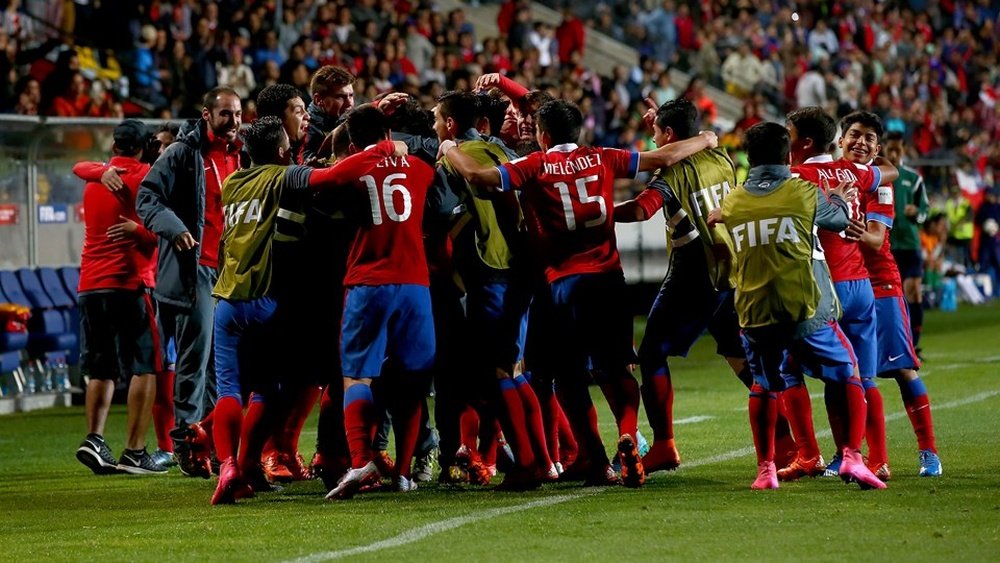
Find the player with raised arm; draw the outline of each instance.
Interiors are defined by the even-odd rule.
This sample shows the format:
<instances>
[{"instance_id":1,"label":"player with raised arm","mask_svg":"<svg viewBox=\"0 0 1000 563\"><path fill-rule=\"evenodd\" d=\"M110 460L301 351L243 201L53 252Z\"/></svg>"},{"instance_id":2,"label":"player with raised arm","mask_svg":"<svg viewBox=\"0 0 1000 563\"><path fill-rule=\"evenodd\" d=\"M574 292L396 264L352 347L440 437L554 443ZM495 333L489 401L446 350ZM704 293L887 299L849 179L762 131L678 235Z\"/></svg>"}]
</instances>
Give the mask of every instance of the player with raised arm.
<instances>
[{"instance_id":1,"label":"player with raised arm","mask_svg":"<svg viewBox=\"0 0 1000 563\"><path fill-rule=\"evenodd\" d=\"M862 488L886 488L864 465L859 449L865 428L865 401L851 346L836 321L837 300L815 232L816 227L841 231L849 225L848 204L856 195L852 179L844 179L832 190L824 177L819 186L794 177L787 166L790 144L789 131L776 123L761 123L750 128L744 137L751 169L745 185L729 192L720 209L711 211L709 223L724 222L734 242L735 304L742 330L743 343L755 382L750 391L748 409L759 471L751 489L777 489L779 485L774 459L774 430L778 409L776 393L786 385L784 364L791 353L806 373L823 379L828 386L842 388L848 408L840 477L846 481L857 481Z\"/></svg>"},{"instance_id":2,"label":"player with raised arm","mask_svg":"<svg viewBox=\"0 0 1000 563\"><path fill-rule=\"evenodd\" d=\"M268 364L265 343L273 340L279 303L273 296L274 276L273 249L280 201L288 192L320 189L341 177L339 168L317 171L301 166L287 166L291 160L290 142L279 117L269 116L258 119L247 131L246 141L252 164L250 168L238 171L227 178L222 190L225 227L222 237L222 259L219 277L212 294L219 300L215 312L215 358L219 398L214 413L214 442L221 463L219 480L211 504L228 504L268 487L260 464L261 454L270 429L264 401L276 392L277 380L267 375L279 367ZM245 421L243 411L244 394L252 390L259 407L249 410ZM393 154L396 145L387 141L372 149L374 154L385 156Z\"/></svg>"},{"instance_id":3,"label":"player with raised arm","mask_svg":"<svg viewBox=\"0 0 1000 563\"><path fill-rule=\"evenodd\" d=\"M680 463L673 432L673 390L667 356L685 356L706 328L716 340L718 354L724 357L740 379L749 389L752 380L739 336L739 322L733 305L732 240L723 225L709 226L706 222L707 216L737 184L734 165L723 149L717 148L700 152L669 167L660 169L644 190L636 198L617 204L614 213L615 222L646 221L662 208L670 235L670 262L665 279L649 313L645 333L638 353L643 380L642 388L643 402L654 436L653 445L642 461L647 472L676 469ZM696 136L697 109L688 99L680 98L649 109L645 117L651 122L656 146L664 146ZM780 434L789 442L782 449L793 449L787 423L782 421Z\"/></svg>"},{"instance_id":4,"label":"player with raised arm","mask_svg":"<svg viewBox=\"0 0 1000 563\"><path fill-rule=\"evenodd\" d=\"M352 467L329 493L327 499L350 499L361 487L378 479L380 472L373 460L372 440L378 419L371 389L372 380L382 374L395 380L386 382L385 389L396 437L395 489L406 492L417 487L410 478L411 463L419 430L423 400L435 354L435 340L422 227L427 192L433 182L434 170L416 156L386 157L372 149L377 143L390 137L386 116L373 106L361 106L348 115L347 127L353 154L337 166L340 189L348 190L368 204L357 209L367 214L351 244L344 286L346 290L341 336L341 353L344 393L344 416ZM385 362L392 362L393 368L382 371ZM321 171L313 177L323 183Z\"/></svg>"},{"instance_id":5,"label":"player with raised arm","mask_svg":"<svg viewBox=\"0 0 1000 563\"><path fill-rule=\"evenodd\" d=\"M876 329L874 296L856 238L859 233L847 233L820 228L819 237L842 309L839 323L854 348L868 405L866 434L870 459L882 459L887 455L885 449L885 425L881 396L875 384L876 366ZM806 107L788 114L788 126L791 142L792 173L818 186L823 179L829 183L847 181L853 182L861 193L873 192L880 185L890 184L897 176L895 168L886 162L877 165L857 164L843 158L834 159L830 152L836 135L837 123L820 107ZM811 417L811 401L804 386L795 384L802 379L794 375L788 379L788 387L782 395L782 402L796 439L798 454L791 464L779 472L780 479L791 480L807 475L814 476L824 472L824 464L814 434ZM845 423L837 414L843 412L845 398L839 393L843 388L827 386L825 396L831 427L838 453L844 444ZM827 475L836 475L840 457L835 454L826 470ZM860 217L860 203L854 200L850 205L851 219ZM787 365L794 371L795 361Z\"/></svg>"},{"instance_id":6,"label":"player with raised arm","mask_svg":"<svg viewBox=\"0 0 1000 563\"><path fill-rule=\"evenodd\" d=\"M484 167L446 143L441 149L462 176L478 185L498 187L500 192L519 190L532 244L541 257L559 320L560 344L554 353L565 362L564 376L557 382L557 389L581 449L574 471L567 468L565 478L581 477L591 483L607 483L614 478L594 418L590 415L592 404L587 386L588 364L592 365L596 379L605 378L614 394L608 398L619 428L618 449L625 486L639 487L645 482L645 474L635 441L640 390L628 367L636 362L632 344L632 320L623 299L627 291L615 237L613 210L613 183L616 178L634 177L640 171L671 165L701 149L716 145L714 135L709 133L653 151L640 153L599 147L581 147L576 144L583 122L581 111L571 102L557 100L544 104L536 114L536 137L542 150L497 167Z\"/></svg>"},{"instance_id":7,"label":"player with raised arm","mask_svg":"<svg viewBox=\"0 0 1000 563\"><path fill-rule=\"evenodd\" d=\"M862 195L861 200L865 221L857 220L857 228L865 228L860 240L860 246L873 287L877 312L878 364L877 372L879 377L894 378L898 385L918 443L919 476L940 476L942 470L936 447L930 403L926 387L916 371L921 366L910 331L909 309L904 299L905 283L902 279L888 232L895 230L897 224L910 221L904 206L900 222L896 222L896 212L901 208L894 200L894 195L900 193L904 201L912 201L914 183L923 184L908 175L909 185L901 177L891 186L880 186L877 191ZM851 162L870 163L881 150L879 142L883 131L881 121L874 113L858 111L845 116L841 121L841 130L848 132L840 138L840 147ZM891 475L887 460L875 460L876 465L869 460L869 467L878 474ZM899 161L897 144L894 149L895 162ZM907 169L900 173L915 174Z\"/></svg>"}]
</instances>

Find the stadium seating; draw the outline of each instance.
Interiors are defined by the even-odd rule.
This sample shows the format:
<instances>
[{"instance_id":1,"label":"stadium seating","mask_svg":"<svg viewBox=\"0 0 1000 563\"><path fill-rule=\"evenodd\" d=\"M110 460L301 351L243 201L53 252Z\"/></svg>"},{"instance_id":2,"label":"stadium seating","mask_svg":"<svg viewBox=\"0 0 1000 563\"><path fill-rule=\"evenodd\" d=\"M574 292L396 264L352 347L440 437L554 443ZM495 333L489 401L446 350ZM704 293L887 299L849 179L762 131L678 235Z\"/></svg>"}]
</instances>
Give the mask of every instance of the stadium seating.
<instances>
[{"instance_id":1,"label":"stadium seating","mask_svg":"<svg viewBox=\"0 0 1000 563\"><path fill-rule=\"evenodd\" d=\"M80 317L77 305L76 292L68 292L57 270L51 267L40 267L36 270L42 287L57 309L64 311L68 324L67 328L77 336L76 345L70 348L67 363L74 366L79 360L79 335Z\"/></svg>"},{"instance_id":2,"label":"stadium seating","mask_svg":"<svg viewBox=\"0 0 1000 563\"><path fill-rule=\"evenodd\" d=\"M50 384L53 372L62 370L67 363L69 351L79 345L77 335L68 324L63 311L57 310L42 288L41 284L34 270L23 269L16 272L0 271L0 287L10 302L31 308L32 314L28 324L29 336L27 350L32 366L40 373L45 375L41 384L43 388ZM33 380L29 377L27 391L33 391ZM26 281L29 289L24 288L22 281Z\"/></svg>"}]
</instances>

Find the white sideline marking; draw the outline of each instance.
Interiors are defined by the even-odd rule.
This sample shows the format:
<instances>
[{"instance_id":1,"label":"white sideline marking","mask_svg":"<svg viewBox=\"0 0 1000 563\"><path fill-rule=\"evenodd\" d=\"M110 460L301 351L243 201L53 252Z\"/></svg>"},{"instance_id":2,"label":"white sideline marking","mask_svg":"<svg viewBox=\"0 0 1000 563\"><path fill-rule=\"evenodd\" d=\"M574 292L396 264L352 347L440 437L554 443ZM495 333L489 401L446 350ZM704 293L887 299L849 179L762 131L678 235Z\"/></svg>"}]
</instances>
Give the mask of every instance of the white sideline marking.
<instances>
[{"instance_id":1,"label":"white sideline marking","mask_svg":"<svg viewBox=\"0 0 1000 563\"><path fill-rule=\"evenodd\" d=\"M295 563L305 563L337 559L401 546L419 541L433 535L451 530L472 523L539 507L546 507L577 499L602 492L608 488L590 488L577 493L560 495L545 498L518 505L497 508L470 515L455 517L421 526L385 540L381 540L367 545L342 550L318 553L292 560Z\"/></svg>"},{"instance_id":2,"label":"white sideline marking","mask_svg":"<svg viewBox=\"0 0 1000 563\"><path fill-rule=\"evenodd\" d=\"M673 425L692 424L714 419L714 416L704 415L694 416L680 419L673 421Z\"/></svg>"},{"instance_id":3,"label":"white sideline marking","mask_svg":"<svg viewBox=\"0 0 1000 563\"><path fill-rule=\"evenodd\" d=\"M421 526L387 539L374 542L370 544L336 551L320 552L289 561L292 563L307 563L337 559L398 547L419 541L434 535L461 527L465 525L509 514L563 503L607 491L609 487L584 489L575 493L558 495L512 506L496 508L473 514L455 517ZM754 447L745 447L711 457L683 463L680 470L724 462L753 454ZM1000 389L982 392L962 399L931 405L934 410L951 409L982 401L1000 395ZM907 417L903 411L889 414L885 418L887 422ZM832 433L828 429L816 433L818 438L829 437Z\"/></svg>"}]
</instances>

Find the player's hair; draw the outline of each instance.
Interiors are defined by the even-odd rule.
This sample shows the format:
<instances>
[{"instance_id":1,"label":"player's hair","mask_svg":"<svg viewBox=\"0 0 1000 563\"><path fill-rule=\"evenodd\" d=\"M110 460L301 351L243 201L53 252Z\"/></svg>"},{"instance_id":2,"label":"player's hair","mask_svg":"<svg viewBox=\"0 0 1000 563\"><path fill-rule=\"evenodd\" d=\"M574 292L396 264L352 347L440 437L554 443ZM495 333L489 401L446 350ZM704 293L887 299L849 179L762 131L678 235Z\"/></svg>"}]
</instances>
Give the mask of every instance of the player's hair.
<instances>
[{"instance_id":1,"label":"player's hair","mask_svg":"<svg viewBox=\"0 0 1000 563\"><path fill-rule=\"evenodd\" d=\"M678 140L688 139L697 133L697 126L698 110L690 100L684 97L668 101L659 106L656 114L655 123L663 130L669 127Z\"/></svg>"},{"instance_id":2,"label":"player's hair","mask_svg":"<svg viewBox=\"0 0 1000 563\"><path fill-rule=\"evenodd\" d=\"M537 142L537 141L533 140L522 140L518 142L514 148L515 153L520 156L525 156L530 153L540 151L541 149Z\"/></svg>"},{"instance_id":3,"label":"player's hair","mask_svg":"<svg viewBox=\"0 0 1000 563\"><path fill-rule=\"evenodd\" d=\"M244 134L244 143L253 163L258 165L273 163L285 136L282 119L276 116L264 116L257 119L247 128Z\"/></svg>"},{"instance_id":4,"label":"player's hair","mask_svg":"<svg viewBox=\"0 0 1000 563\"><path fill-rule=\"evenodd\" d=\"M337 127L329 134L332 135L331 144L331 150L334 157L339 160L349 155L351 140L346 124L343 126Z\"/></svg>"},{"instance_id":5,"label":"player's hair","mask_svg":"<svg viewBox=\"0 0 1000 563\"><path fill-rule=\"evenodd\" d=\"M583 116L577 105L565 100L553 100L542 105L536 113L537 126L539 130L548 134L553 145L569 143L574 143L578 141L583 123Z\"/></svg>"},{"instance_id":6,"label":"player's hair","mask_svg":"<svg viewBox=\"0 0 1000 563\"><path fill-rule=\"evenodd\" d=\"M354 83L356 79L354 75L344 68L330 65L325 65L317 70L311 79L310 86L310 91L312 95L317 95L324 96L335 90Z\"/></svg>"},{"instance_id":7,"label":"player's hair","mask_svg":"<svg viewBox=\"0 0 1000 563\"><path fill-rule=\"evenodd\" d=\"M902 132L898 131L889 131L885 136L884 140L886 143L896 141L905 144L905 137Z\"/></svg>"},{"instance_id":8,"label":"player's hair","mask_svg":"<svg viewBox=\"0 0 1000 563\"><path fill-rule=\"evenodd\" d=\"M397 107L388 117L390 130L407 134L425 137L436 137L433 126L433 114L423 108L415 98L411 97L405 103Z\"/></svg>"},{"instance_id":9,"label":"player's hair","mask_svg":"<svg viewBox=\"0 0 1000 563\"><path fill-rule=\"evenodd\" d=\"M479 101L478 96L470 92L453 90L445 93L438 98L438 111L442 117L453 119L456 123L460 133L474 127L479 113Z\"/></svg>"},{"instance_id":10,"label":"player's hair","mask_svg":"<svg viewBox=\"0 0 1000 563\"><path fill-rule=\"evenodd\" d=\"M273 116L283 118L289 101L295 98L301 98L302 94L299 89L289 84L279 83L268 86L261 90L256 99L257 111L258 117Z\"/></svg>"},{"instance_id":11,"label":"player's hair","mask_svg":"<svg viewBox=\"0 0 1000 563\"><path fill-rule=\"evenodd\" d=\"M521 104L522 108L526 110L532 106L539 108L543 105L556 99L547 91L545 90L531 90L523 96Z\"/></svg>"},{"instance_id":12,"label":"player's hair","mask_svg":"<svg viewBox=\"0 0 1000 563\"><path fill-rule=\"evenodd\" d=\"M480 118L485 118L489 121L490 127L491 135L497 136L502 128L509 102L501 97L490 95L479 95L479 114Z\"/></svg>"},{"instance_id":13,"label":"player's hair","mask_svg":"<svg viewBox=\"0 0 1000 563\"><path fill-rule=\"evenodd\" d=\"M359 149L376 143L381 140L385 139L389 130L387 117L372 104L365 104L352 109L347 115L346 123L351 142Z\"/></svg>"},{"instance_id":14,"label":"player's hair","mask_svg":"<svg viewBox=\"0 0 1000 563\"><path fill-rule=\"evenodd\" d=\"M857 124L874 131L878 140L881 140L884 132L883 124L878 115L872 112L859 110L850 113L841 119L840 124L841 135L844 135L852 125Z\"/></svg>"},{"instance_id":15,"label":"player's hair","mask_svg":"<svg viewBox=\"0 0 1000 563\"><path fill-rule=\"evenodd\" d=\"M787 165L789 161L790 145L790 137L787 128L777 123L771 122L761 122L748 129L744 135L743 145L747 150L747 158L751 167L763 165Z\"/></svg>"},{"instance_id":16,"label":"player's hair","mask_svg":"<svg viewBox=\"0 0 1000 563\"><path fill-rule=\"evenodd\" d=\"M822 152L826 152L835 139L837 128L836 121L819 106L810 106L795 110L787 115L787 120L796 128L798 136L813 139L813 147Z\"/></svg>"},{"instance_id":17,"label":"player's hair","mask_svg":"<svg viewBox=\"0 0 1000 563\"><path fill-rule=\"evenodd\" d=\"M203 100L203 107L211 112L217 106L218 98L222 95L230 95L239 99L240 97L238 93L231 87L223 85L214 87L206 93Z\"/></svg>"}]
</instances>

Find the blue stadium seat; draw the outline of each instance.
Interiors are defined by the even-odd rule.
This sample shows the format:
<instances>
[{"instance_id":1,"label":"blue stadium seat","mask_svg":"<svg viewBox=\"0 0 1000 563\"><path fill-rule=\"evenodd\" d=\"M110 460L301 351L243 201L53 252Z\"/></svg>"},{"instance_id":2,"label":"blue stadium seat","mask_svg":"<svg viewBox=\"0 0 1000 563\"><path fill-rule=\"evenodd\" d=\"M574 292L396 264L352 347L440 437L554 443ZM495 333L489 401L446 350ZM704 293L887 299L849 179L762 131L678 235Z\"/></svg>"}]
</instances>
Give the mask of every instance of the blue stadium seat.
<instances>
[{"instance_id":1,"label":"blue stadium seat","mask_svg":"<svg viewBox=\"0 0 1000 563\"><path fill-rule=\"evenodd\" d=\"M75 301L78 301L77 297L78 293L79 279L79 267L75 266L66 266L59 268L58 272L61 279L66 290L70 296L73 296Z\"/></svg>"},{"instance_id":2,"label":"blue stadium seat","mask_svg":"<svg viewBox=\"0 0 1000 563\"><path fill-rule=\"evenodd\" d=\"M29 272L33 275L22 274L31 287L30 293L24 289L18 276L12 271L0 271L0 288L10 302L32 308L32 315L28 325L29 333L28 352L31 359L49 362L61 360L65 362L68 351L78 345L78 339L74 331L67 327L67 321L63 313L53 308L50 300L41 288L41 284L33 270L22 270L18 273ZM42 304L42 307L36 306L36 302ZM48 304L49 308L43 306Z\"/></svg>"},{"instance_id":3,"label":"blue stadium seat","mask_svg":"<svg viewBox=\"0 0 1000 563\"><path fill-rule=\"evenodd\" d=\"M80 322L80 317L77 305L76 292L69 293L56 269L49 267L39 267L37 271L38 277L45 292L57 308L65 313L70 331L77 337L77 344L69 349L67 360L68 365L75 365L79 362Z\"/></svg>"}]
</instances>

